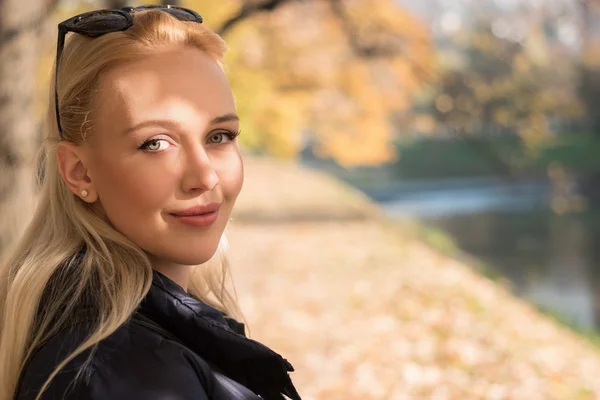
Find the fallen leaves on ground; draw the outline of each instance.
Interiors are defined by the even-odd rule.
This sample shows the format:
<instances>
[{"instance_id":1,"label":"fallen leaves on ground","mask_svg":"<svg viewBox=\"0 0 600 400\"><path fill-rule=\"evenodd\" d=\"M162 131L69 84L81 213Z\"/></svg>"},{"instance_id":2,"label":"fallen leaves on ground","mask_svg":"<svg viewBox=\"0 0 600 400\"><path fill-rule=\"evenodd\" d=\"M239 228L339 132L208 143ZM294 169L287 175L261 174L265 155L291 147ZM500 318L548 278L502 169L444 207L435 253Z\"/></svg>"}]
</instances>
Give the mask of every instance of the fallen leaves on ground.
<instances>
[{"instance_id":1,"label":"fallen leaves on ground","mask_svg":"<svg viewBox=\"0 0 600 400\"><path fill-rule=\"evenodd\" d=\"M600 398L600 352L583 339L542 315L526 302L514 297L504 288L480 275L458 261L437 253L426 245L397 232L376 220L338 220L305 222L235 223L229 229L233 273L241 305L250 326L252 337L268 345L292 362L296 370L292 377L304 399L436 399L508 399L521 400L550 399L571 400Z\"/></svg>"}]
</instances>

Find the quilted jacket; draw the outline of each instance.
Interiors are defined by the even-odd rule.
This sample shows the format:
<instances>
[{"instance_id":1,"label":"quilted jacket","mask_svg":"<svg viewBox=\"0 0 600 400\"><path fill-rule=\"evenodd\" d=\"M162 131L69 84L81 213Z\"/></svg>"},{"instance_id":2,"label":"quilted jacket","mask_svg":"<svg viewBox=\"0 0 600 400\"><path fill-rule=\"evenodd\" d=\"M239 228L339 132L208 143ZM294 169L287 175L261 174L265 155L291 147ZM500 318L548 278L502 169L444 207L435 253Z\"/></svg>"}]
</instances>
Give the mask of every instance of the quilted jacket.
<instances>
[{"instance_id":1,"label":"quilted jacket","mask_svg":"<svg viewBox=\"0 0 600 400\"><path fill-rule=\"evenodd\" d=\"M289 362L267 347L244 336L244 325L225 316L221 312L189 295L178 284L154 270L152 286L133 318L97 345L90 363L84 366L80 378L73 380L92 351L86 351L69 363L54 379L41 400L129 400L133 399L158 400L248 400L253 399L276 400L285 399L284 395L293 400L301 400L288 374L294 369ZM36 350L23 369L15 400L33 400L54 367L69 354L85 337L85 324L76 324L59 333Z\"/></svg>"}]
</instances>

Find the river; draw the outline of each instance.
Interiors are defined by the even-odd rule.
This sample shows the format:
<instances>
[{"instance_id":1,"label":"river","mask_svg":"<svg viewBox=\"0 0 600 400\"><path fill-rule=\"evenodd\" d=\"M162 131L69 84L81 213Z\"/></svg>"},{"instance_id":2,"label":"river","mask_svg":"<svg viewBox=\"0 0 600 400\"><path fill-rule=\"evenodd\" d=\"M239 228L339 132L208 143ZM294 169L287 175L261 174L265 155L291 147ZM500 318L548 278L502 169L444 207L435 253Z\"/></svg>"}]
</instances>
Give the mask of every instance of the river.
<instances>
[{"instance_id":1,"label":"river","mask_svg":"<svg viewBox=\"0 0 600 400\"><path fill-rule=\"evenodd\" d=\"M457 245L464 251L486 262L495 272L508 280L514 293L542 307L558 313L570 323L581 327L600 331L600 213L590 211L576 214L558 215L549 209L549 187L543 182L509 182L491 179L409 182L393 187L369 193L392 217L399 218L406 216L415 217L424 224L441 229L451 235Z\"/></svg>"}]
</instances>

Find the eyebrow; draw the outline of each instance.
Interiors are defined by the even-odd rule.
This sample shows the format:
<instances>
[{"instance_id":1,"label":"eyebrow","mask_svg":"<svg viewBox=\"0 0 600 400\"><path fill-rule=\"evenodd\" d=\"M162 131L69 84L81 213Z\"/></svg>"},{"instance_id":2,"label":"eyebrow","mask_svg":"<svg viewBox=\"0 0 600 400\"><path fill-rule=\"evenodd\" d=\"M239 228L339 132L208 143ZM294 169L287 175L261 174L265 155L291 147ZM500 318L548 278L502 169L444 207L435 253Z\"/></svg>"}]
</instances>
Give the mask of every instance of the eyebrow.
<instances>
[{"instance_id":1,"label":"eyebrow","mask_svg":"<svg viewBox=\"0 0 600 400\"><path fill-rule=\"evenodd\" d=\"M215 125L220 123L232 121L239 121L239 118L237 114L233 113L229 113L212 119L209 124L211 125Z\"/></svg>"},{"instance_id":2,"label":"eyebrow","mask_svg":"<svg viewBox=\"0 0 600 400\"><path fill-rule=\"evenodd\" d=\"M158 126L166 128L176 129L180 128L180 124L178 122L171 120L149 120L140 123L132 127L125 130L125 135L129 134L137 130L150 126ZM214 125L226 122L233 121L239 121L238 115L234 113L229 113L216 117L209 121L209 125Z\"/></svg>"}]
</instances>

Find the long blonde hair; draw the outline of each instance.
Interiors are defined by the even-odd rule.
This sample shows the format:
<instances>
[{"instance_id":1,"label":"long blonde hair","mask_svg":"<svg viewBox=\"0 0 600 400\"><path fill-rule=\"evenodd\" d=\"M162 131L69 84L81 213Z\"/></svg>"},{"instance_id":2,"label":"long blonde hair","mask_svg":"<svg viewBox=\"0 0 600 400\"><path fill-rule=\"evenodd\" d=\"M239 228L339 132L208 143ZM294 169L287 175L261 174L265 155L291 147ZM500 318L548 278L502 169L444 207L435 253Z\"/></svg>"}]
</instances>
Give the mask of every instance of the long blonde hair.
<instances>
[{"instance_id":1,"label":"long blonde hair","mask_svg":"<svg viewBox=\"0 0 600 400\"><path fill-rule=\"evenodd\" d=\"M61 178L57 165L56 148L59 139L54 110L54 85L53 81L46 124L46 136L40 153L44 160L40 195L34 215L23 235L0 267L0 400L13 398L24 366L34 350L69 323L69 318L85 304L92 304L94 312L91 333L83 343L53 371L39 394L39 398L57 372L76 356L108 336L129 319L150 288L152 277L152 268L143 250L113 228L95 209L74 195ZM89 127L92 99L100 74L116 65L148 55L159 46L172 45L194 46L210 56L221 65L226 46L218 35L197 22L181 22L164 12L152 10L134 14L134 25L126 31L111 33L92 39L75 33L67 40L59 67L59 103L61 107L61 123L65 139L79 145L84 141ZM211 260L195 269L190 280L188 293L232 316L240 317L234 291L228 290L228 268L223 237L221 244Z\"/></svg>"}]
</instances>

